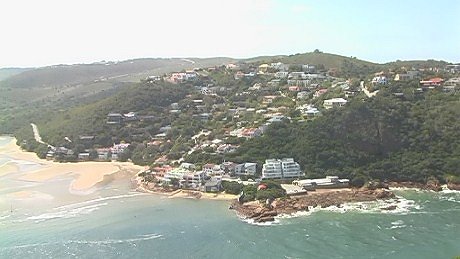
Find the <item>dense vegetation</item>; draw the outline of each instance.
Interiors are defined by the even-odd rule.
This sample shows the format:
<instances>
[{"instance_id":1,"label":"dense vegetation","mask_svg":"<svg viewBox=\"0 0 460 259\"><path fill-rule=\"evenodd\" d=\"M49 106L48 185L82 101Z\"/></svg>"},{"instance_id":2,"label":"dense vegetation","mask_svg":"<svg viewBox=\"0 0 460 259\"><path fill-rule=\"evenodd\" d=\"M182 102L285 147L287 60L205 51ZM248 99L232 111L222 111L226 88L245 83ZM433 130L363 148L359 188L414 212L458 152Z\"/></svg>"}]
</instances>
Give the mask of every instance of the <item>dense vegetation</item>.
<instances>
[{"instance_id":1,"label":"dense vegetation","mask_svg":"<svg viewBox=\"0 0 460 259\"><path fill-rule=\"evenodd\" d=\"M318 177L330 174L359 179L371 179L424 182L433 177L443 181L447 174L460 176L460 119L460 100L458 95L434 91L418 95L409 91L402 97L393 96L392 92L403 91L402 86L397 84L392 87L384 90L374 98L364 100L356 99L344 108L326 112L323 116L309 123L291 123L287 122L275 124L261 137L244 143L234 155L235 160L257 160L261 165L264 159L272 157L294 157L301 165L308 177Z\"/></svg>"},{"instance_id":2,"label":"dense vegetation","mask_svg":"<svg viewBox=\"0 0 460 259\"><path fill-rule=\"evenodd\" d=\"M249 201L258 200L264 201L268 199L273 199L282 197L286 196L286 192L281 186L278 182L270 180L265 180L259 183L261 184L248 185L244 185L240 183L235 182L223 181L222 184L223 189L226 193L233 194L239 194L243 191L242 201L245 202ZM265 188L259 188L259 186L263 186Z\"/></svg>"}]
</instances>

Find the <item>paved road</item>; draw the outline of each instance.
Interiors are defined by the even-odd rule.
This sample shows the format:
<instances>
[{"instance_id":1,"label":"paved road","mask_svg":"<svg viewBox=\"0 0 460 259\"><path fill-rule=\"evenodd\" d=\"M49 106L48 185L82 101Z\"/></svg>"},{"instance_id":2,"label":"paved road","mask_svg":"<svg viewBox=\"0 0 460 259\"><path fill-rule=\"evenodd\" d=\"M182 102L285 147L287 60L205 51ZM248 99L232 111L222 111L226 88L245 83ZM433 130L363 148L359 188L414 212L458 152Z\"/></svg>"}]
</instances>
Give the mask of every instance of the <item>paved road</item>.
<instances>
[{"instance_id":1,"label":"paved road","mask_svg":"<svg viewBox=\"0 0 460 259\"><path fill-rule=\"evenodd\" d=\"M32 126L34 137L36 141L42 144L44 144L48 146L48 147L52 147L52 148L54 147L49 144L43 141L39 133L38 126L37 128L36 124L32 123L30 125Z\"/></svg>"}]
</instances>

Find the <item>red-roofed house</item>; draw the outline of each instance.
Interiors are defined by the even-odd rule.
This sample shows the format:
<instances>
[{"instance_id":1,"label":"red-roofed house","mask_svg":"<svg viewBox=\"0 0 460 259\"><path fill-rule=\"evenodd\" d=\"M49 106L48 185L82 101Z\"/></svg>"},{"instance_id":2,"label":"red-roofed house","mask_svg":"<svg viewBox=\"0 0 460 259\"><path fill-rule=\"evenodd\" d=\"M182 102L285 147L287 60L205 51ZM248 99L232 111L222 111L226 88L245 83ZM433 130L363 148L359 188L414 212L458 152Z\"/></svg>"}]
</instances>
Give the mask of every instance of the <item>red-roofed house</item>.
<instances>
[{"instance_id":1,"label":"red-roofed house","mask_svg":"<svg viewBox=\"0 0 460 259\"><path fill-rule=\"evenodd\" d=\"M324 94L329 90L326 89L319 89L314 93L313 97L316 98Z\"/></svg>"},{"instance_id":2,"label":"red-roofed house","mask_svg":"<svg viewBox=\"0 0 460 259\"><path fill-rule=\"evenodd\" d=\"M173 169L174 168L168 165L165 165L163 166L154 167L152 170L155 174L156 175L160 177L164 177L165 174Z\"/></svg>"},{"instance_id":3,"label":"red-roofed house","mask_svg":"<svg viewBox=\"0 0 460 259\"><path fill-rule=\"evenodd\" d=\"M445 81L441 78L437 77L438 78L432 78L428 80L424 80L420 81L420 84L424 86L439 86Z\"/></svg>"},{"instance_id":4,"label":"red-roofed house","mask_svg":"<svg viewBox=\"0 0 460 259\"><path fill-rule=\"evenodd\" d=\"M301 90L299 86L289 86L289 91L294 92L299 92Z\"/></svg>"},{"instance_id":5,"label":"red-roofed house","mask_svg":"<svg viewBox=\"0 0 460 259\"><path fill-rule=\"evenodd\" d=\"M242 131L241 134L242 137L251 138L260 136L262 133L260 129L258 128L247 128Z\"/></svg>"}]
</instances>

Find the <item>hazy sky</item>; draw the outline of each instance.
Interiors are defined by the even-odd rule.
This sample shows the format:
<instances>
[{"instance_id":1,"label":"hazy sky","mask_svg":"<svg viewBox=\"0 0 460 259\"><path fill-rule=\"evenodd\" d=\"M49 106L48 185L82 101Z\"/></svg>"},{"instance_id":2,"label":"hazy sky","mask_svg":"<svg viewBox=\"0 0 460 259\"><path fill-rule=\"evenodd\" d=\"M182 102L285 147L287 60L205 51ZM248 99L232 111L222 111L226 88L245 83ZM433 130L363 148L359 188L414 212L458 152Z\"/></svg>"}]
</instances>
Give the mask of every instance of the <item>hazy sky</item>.
<instances>
[{"instance_id":1,"label":"hazy sky","mask_svg":"<svg viewBox=\"0 0 460 259\"><path fill-rule=\"evenodd\" d=\"M203 57L224 56L240 58L261 55L291 54L309 52L315 49L377 62L384 62L400 59L441 59L453 62L460 62L460 0L388 0L384 1L348 0L309 1L271 0L166 0L162 1L146 0L107 1L103 0L6 0L0 2L0 67L27 66L40 66L58 64L87 63L104 60L121 60L144 57Z\"/></svg>"}]
</instances>

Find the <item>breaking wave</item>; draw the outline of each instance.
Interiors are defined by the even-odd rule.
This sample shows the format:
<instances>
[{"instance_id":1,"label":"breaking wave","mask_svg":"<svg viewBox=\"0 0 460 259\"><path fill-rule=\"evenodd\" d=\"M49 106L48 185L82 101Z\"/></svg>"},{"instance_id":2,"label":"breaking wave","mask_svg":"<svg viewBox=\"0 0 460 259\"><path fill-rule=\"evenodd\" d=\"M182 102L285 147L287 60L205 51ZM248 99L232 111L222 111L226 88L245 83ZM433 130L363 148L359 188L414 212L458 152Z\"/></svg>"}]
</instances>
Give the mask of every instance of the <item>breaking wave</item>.
<instances>
[{"instance_id":1,"label":"breaking wave","mask_svg":"<svg viewBox=\"0 0 460 259\"><path fill-rule=\"evenodd\" d=\"M54 242L38 243L18 245L7 247L0 248L0 251L5 250L12 250L17 249L37 247L44 246L69 245L73 244L92 245L108 245L115 244L132 243L146 241L156 239L163 237L163 235L154 233L150 234L139 235L131 238L119 239L115 239L93 240L70 240L63 242Z\"/></svg>"},{"instance_id":2,"label":"breaking wave","mask_svg":"<svg viewBox=\"0 0 460 259\"><path fill-rule=\"evenodd\" d=\"M101 206L105 206L109 203L101 203L97 204L81 207L76 208L68 210L61 210L57 212L53 212L41 214L42 215L33 216L26 218L29 220L35 220L36 223L41 222L47 220L61 218L72 218L81 215L89 214L94 211L99 209Z\"/></svg>"},{"instance_id":3,"label":"breaking wave","mask_svg":"<svg viewBox=\"0 0 460 259\"><path fill-rule=\"evenodd\" d=\"M406 199L402 197L398 197L393 199L381 200L365 202L357 202L345 203L339 206L319 207L315 207L309 206L307 211L301 211L295 212L291 214L282 214L275 216L275 224L280 224L276 220L294 218L308 216L320 211L325 211L337 213L346 213L350 212L363 213L373 213L398 214L403 215L413 213L417 213L423 208L414 201ZM263 224L264 226L269 224L261 223L254 223L252 220L244 219L245 222L256 225Z\"/></svg>"},{"instance_id":4,"label":"breaking wave","mask_svg":"<svg viewBox=\"0 0 460 259\"><path fill-rule=\"evenodd\" d=\"M251 225L260 226L270 226L279 225L280 223L279 219L276 216L274 221L260 222L255 222L254 219L248 219L242 218L243 221Z\"/></svg>"},{"instance_id":5,"label":"breaking wave","mask_svg":"<svg viewBox=\"0 0 460 259\"><path fill-rule=\"evenodd\" d=\"M138 196L142 196L146 194L140 193L132 193L130 194L118 195L114 196L102 197L91 200L86 201L82 202L65 205L58 207L54 208L55 210L70 209L76 207L78 207L84 205L91 204L104 201L120 199L133 197Z\"/></svg>"},{"instance_id":6,"label":"breaking wave","mask_svg":"<svg viewBox=\"0 0 460 259\"><path fill-rule=\"evenodd\" d=\"M72 218L81 215L86 215L91 213L101 208L100 207L108 205L107 201L111 200L122 199L136 196L145 195L141 193L134 193L132 194L119 195L115 196L103 197L95 199L77 203L70 204L58 207L52 209L52 212L45 213L40 215L32 216L28 217L27 220L35 220L36 223L48 220L60 218Z\"/></svg>"}]
</instances>

